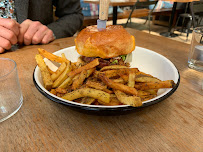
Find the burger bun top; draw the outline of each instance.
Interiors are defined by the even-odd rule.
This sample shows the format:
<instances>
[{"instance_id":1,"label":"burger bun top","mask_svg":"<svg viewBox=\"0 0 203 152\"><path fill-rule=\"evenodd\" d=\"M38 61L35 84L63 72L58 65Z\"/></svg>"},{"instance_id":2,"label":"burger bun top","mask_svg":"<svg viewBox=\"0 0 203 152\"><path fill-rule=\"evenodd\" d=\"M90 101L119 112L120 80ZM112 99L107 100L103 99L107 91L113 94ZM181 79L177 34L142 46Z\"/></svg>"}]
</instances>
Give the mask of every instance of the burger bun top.
<instances>
[{"instance_id":1,"label":"burger bun top","mask_svg":"<svg viewBox=\"0 0 203 152\"><path fill-rule=\"evenodd\" d=\"M75 39L75 43L77 52L81 55L83 56L90 57L111 58L116 57L120 55L123 55L131 53L135 48L135 40L134 36L130 35L122 26L118 25L112 25L105 27L107 28L101 31L98 31L97 26L89 26L84 29L79 33Z\"/></svg>"}]
</instances>

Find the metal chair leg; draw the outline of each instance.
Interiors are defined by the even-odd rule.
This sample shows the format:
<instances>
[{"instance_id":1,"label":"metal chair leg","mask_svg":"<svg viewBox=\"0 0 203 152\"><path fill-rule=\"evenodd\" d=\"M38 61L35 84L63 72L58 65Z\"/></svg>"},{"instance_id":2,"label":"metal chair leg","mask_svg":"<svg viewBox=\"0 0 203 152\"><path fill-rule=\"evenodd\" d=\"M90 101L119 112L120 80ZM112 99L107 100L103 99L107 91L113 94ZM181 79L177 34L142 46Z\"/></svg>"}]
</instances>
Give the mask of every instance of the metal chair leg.
<instances>
[{"instance_id":1,"label":"metal chair leg","mask_svg":"<svg viewBox=\"0 0 203 152\"><path fill-rule=\"evenodd\" d=\"M151 15L151 11L148 16L148 28L150 34L151 32L150 21Z\"/></svg>"},{"instance_id":2,"label":"metal chair leg","mask_svg":"<svg viewBox=\"0 0 203 152\"><path fill-rule=\"evenodd\" d=\"M148 20L148 17L147 17L144 23L142 24L146 24Z\"/></svg>"},{"instance_id":3,"label":"metal chair leg","mask_svg":"<svg viewBox=\"0 0 203 152\"><path fill-rule=\"evenodd\" d=\"M192 24L192 20L191 18L187 26L187 30L186 41L188 40L189 32L190 32L190 28Z\"/></svg>"},{"instance_id":4,"label":"metal chair leg","mask_svg":"<svg viewBox=\"0 0 203 152\"><path fill-rule=\"evenodd\" d=\"M125 25L124 26L126 29L129 19L131 19L132 14L134 10L136 7L135 5L134 5L130 14Z\"/></svg>"},{"instance_id":5,"label":"metal chair leg","mask_svg":"<svg viewBox=\"0 0 203 152\"><path fill-rule=\"evenodd\" d=\"M174 29L176 29L180 18L180 16L179 16L175 25Z\"/></svg>"}]
</instances>

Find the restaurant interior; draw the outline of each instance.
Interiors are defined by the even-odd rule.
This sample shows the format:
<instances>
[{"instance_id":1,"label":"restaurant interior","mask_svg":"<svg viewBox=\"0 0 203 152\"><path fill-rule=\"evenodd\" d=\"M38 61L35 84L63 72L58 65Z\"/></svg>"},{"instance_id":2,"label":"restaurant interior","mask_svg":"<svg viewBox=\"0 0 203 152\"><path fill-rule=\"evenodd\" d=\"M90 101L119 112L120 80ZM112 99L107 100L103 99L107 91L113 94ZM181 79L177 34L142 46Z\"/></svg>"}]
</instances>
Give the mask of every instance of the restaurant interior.
<instances>
[{"instance_id":1,"label":"restaurant interior","mask_svg":"<svg viewBox=\"0 0 203 152\"><path fill-rule=\"evenodd\" d=\"M169 27L170 18L172 13L173 1L157 1L156 4L153 4L146 2L140 4L133 4L119 5L118 3L117 10L117 24L121 25L125 27L133 28L141 31L149 33L149 23L150 25L150 34L161 36L160 32L161 33L166 32ZM193 9L191 5L191 1L186 0L182 3L178 3L174 15L175 13L173 24L172 24L174 36L167 36L168 38L190 44L191 43L192 33L194 27L203 25L202 14L202 8L197 8L196 12L201 14L196 19L198 25L193 25L192 18L192 14L194 13ZM96 25L96 21L98 17L99 9L99 4L95 3L95 0L80 0L83 14L84 18L83 28L92 25ZM107 25L113 25L113 20L112 15L114 14L112 5L109 8L109 16L108 20ZM129 21L127 26L126 24L127 20ZM131 11L132 15L130 16ZM114 2L114 0L111 1Z\"/></svg>"},{"instance_id":2,"label":"restaurant interior","mask_svg":"<svg viewBox=\"0 0 203 152\"><path fill-rule=\"evenodd\" d=\"M203 152L203 146L203 103L203 19L203 4L198 8L198 12L192 7L195 0L170 0L151 2L154 0L111 0L108 11L108 20L104 28L108 30L97 27L89 29L85 27L97 24L99 4L99 0L80 0L84 17L83 26L72 36L55 39L47 44L12 45L18 49L6 51L0 54L0 152ZM77 0L55 0L55 2L67 3L78 2ZM21 0L23 3L30 4L36 1ZM108 28L106 25L117 25L123 26ZM63 24L66 29L71 22ZM82 14L78 11L81 19L82 24ZM53 17L52 10L49 16ZM144 5L143 1L148 1ZM19 8L24 9L24 5Z\"/></svg>"}]
</instances>

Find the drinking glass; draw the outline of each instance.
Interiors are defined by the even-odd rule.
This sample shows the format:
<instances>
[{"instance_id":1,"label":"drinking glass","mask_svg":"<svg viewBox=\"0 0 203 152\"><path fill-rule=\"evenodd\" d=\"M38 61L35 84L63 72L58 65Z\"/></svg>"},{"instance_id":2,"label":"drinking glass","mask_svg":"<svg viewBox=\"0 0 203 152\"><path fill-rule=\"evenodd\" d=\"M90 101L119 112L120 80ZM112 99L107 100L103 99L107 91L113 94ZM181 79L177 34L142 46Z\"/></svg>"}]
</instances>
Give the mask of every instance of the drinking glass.
<instances>
[{"instance_id":1,"label":"drinking glass","mask_svg":"<svg viewBox=\"0 0 203 152\"><path fill-rule=\"evenodd\" d=\"M203 71L203 27L198 27L193 30L191 45L188 61L188 66L193 69Z\"/></svg>"},{"instance_id":2,"label":"drinking glass","mask_svg":"<svg viewBox=\"0 0 203 152\"><path fill-rule=\"evenodd\" d=\"M23 98L19 81L18 75L16 62L10 59L6 58L0 58L0 122L1 122L7 119L16 113L20 108L23 102Z\"/></svg>"}]
</instances>

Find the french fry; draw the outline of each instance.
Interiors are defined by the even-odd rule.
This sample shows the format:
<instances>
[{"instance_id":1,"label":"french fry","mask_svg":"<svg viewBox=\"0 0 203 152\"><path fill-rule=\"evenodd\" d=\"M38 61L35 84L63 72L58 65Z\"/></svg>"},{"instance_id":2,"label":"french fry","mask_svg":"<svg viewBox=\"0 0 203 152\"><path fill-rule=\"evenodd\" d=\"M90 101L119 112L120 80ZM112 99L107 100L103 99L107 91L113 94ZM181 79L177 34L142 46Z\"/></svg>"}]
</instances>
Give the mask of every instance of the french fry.
<instances>
[{"instance_id":1,"label":"french fry","mask_svg":"<svg viewBox=\"0 0 203 152\"><path fill-rule=\"evenodd\" d=\"M88 80L86 83L87 86L93 88L100 90L108 89L107 88L107 86L102 84L101 83Z\"/></svg>"},{"instance_id":2,"label":"french fry","mask_svg":"<svg viewBox=\"0 0 203 152\"><path fill-rule=\"evenodd\" d=\"M71 62L69 62L66 67L66 68L63 72L54 82L52 87L55 88L59 87L68 77L68 75L67 75L71 70L72 69L70 63Z\"/></svg>"},{"instance_id":3,"label":"french fry","mask_svg":"<svg viewBox=\"0 0 203 152\"><path fill-rule=\"evenodd\" d=\"M108 70L101 72L99 73L104 74L106 75L104 76L107 76L109 78L113 77L120 76L120 74L129 74L130 71L136 73L140 71L136 68L124 68L122 69Z\"/></svg>"},{"instance_id":4,"label":"french fry","mask_svg":"<svg viewBox=\"0 0 203 152\"><path fill-rule=\"evenodd\" d=\"M109 106L113 106L122 105L122 104L118 99L117 97L111 97L110 100L110 102L104 105Z\"/></svg>"},{"instance_id":5,"label":"french fry","mask_svg":"<svg viewBox=\"0 0 203 152\"><path fill-rule=\"evenodd\" d=\"M99 77L108 87L122 91L126 93L131 94L136 96L137 94L137 90L134 88L127 86L123 84L114 82L104 75L102 74L100 74Z\"/></svg>"},{"instance_id":6,"label":"french fry","mask_svg":"<svg viewBox=\"0 0 203 152\"><path fill-rule=\"evenodd\" d=\"M48 65L47 68L50 74L53 75L51 74L56 73L50 69Z\"/></svg>"},{"instance_id":7,"label":"french fry","mask_svg":"<svg viewBox=\"0 0 203 152\"><path fill-rule=\"evenodd\" d=\"M136 74L137 77L142 76L140 77L145 76L146 76L155 78L159 80L159 79L151 75L144 72L139 71L139 72L136 73Z\"/></svg>"},{"instance_id":8,"label":"french fry","mask_svg":"<svg viewBox=\"0 0 203 152\"><path fill-rule=\"evenodd\" d=\"M51 93L55 95L57 95L57 93L55 89L51 89L50 93Z\"/></svg>"},{"instance_id":9,"label":"french fry","mask_svg":"<svg viewBox=\"0 0 203 152\"><path fill-rule=\"evenodd\" d=\"M107 90L107 86L100 83L101 82L96 82L88 80L86 83L87 86L98 90L101 90L110 94L114 93L112 92L114 91L112 91L108 89Z\"/></svg>"},{"instance_id":10,"label":"french fry","mask_svg":"<svg viewBox=\"0 0 203 152\"><path fill-rule=\"evenodd\" d=\"M83 81L91 75L95 70L95 68L93 68L86 71L87 70L85 70L78 74L72 79L73 81L72 89L74 90L83 84ZM71 77L68 79L71 80ZM66 85L62 84L65 85L61 87L63 87Z\"/></svg>"},{"instance_id":11,"label":"french fry","mask_svg":"<svg viewBox=\"0 0 203 152\"><path fill-rule=\"evenodd\" d=\"M54 72L51 76L52 81L55 81L61 74L61 72L62 74L64 70L65 70L67 65L66 62L63 62L56 71L57 72Z\"/></svg>"},{"instance_id":12,"label":"french fry","mask_svg":"<svg viewBox=\"0 0 203 152\"><path fill-rule=\"evenodd\" d=\"M83 97L90 97L95 99L100 100L105 103L109 103L110 101L110 94L107 93L103 91L89 88L80 88L82 89L78 89L73 91L69 93L66 93L62 98L67 100L71 100L71 101L75 99L77 99Z\"/></svg>"},{"instance_id":13,"label":"french fry","mask_svg":"<svg viewBox=\"0 0 203 152\"><path fill-rule=\"evenodd\" d=\"M74 90L78 89L83 83L87 76L87 71L85 70L83 71L79 74L78 79L76 79L73 81L72 88Z\"/></svg>"},{"instance_id":14,"label":"french fry","mask_svg":"<svg viewBox=\"0 0 203 152\"><path fill-rule=\"evenodd\" d=\"M106 103L100 100L96 100L102 105L109 104L107 103Z\"/></svg>"},{"instance_id":15,"label":"french fry","mask_svg":"<svg viewBox=\"0 0 203 152\"><path fill-rule=\"evenodd\" d=\"M121 65L111 65L109 66L105 66L101 69L100 70L101 72L107 70L119 69L128 68L129 70L129 67Z\"/></svg>"},{"instance_id":16,"label":"french fry","mask_svg":"<svg viewBox=\"0 0 203 152\"><path fill-rule=\"evenodd\" d=\"M85 62L79 57L77 61L78 62L75 62L76 67L78 68L85 65Z\"/></svg>"},{"instance_id":17,"label":"french fry","mask_svg":"<svg viewBox=\"0 0 203 152\"><path fill-rule=\"evenodd\" d=\"M97 68L93 68L88 70L87 71L86 78L90 77L94 72L96 69ZM76 79L78 79L79 74L77 74L73 79L73 81Z\"/></svg>"},{"instance_id":18,"label":"french fry","mask_svg":"<svg viewBox=\"0 0 203 152\"><path fill-rule=\"evenodd\" d=\"M43 59L41 55L39 54L38 53L35 57L37 63L40 69L44 85L44 86L47 90L51 90L52 88L53 82L51 78L51 76Z\"/></svg>"},{"instance_id":19,"label":"french fry","mask_svg":"<svg viewBox=\"0 0 203 152\"><path fill-rule=\"evenodd\" d=\"M142 98L143 97L149 96L152 95L148 92L140 90L138 90L138 96Z\"/></svg>"},{"instance_id":20,"label":"french fry","mask_svg":"<svg viewBox=\"0 0 203 152\"><path fill-rule=\"evenodd\" d=\"M135 83L135 73L131 71L129 72L128 85L130 87L134 87Z\"/></svg>"},{"instance_id":21,"label":"french fry","mask_svg":"<svg viewBox=\"0 0 203 152\"><path fill-rule=\"evenodd\" d=\"M57 92L56 96L60 97L64 96L64 93L59 93Z\"/></svg>"},{"instance_id":22,"label":"french fry","mask_svg":"<svg viewBox=\"0 0 203 152\"><path fill-rule=\"evenodd\" d=\"M116 98L116 95L114 94L110 94L110 98L113 99L111 98Z\"/></svg>"},{"instance_id":23,"label":"french fry","mask_svg":"<svg viewBox=\"0 0 203 152\"><path fill-rule=\"evenodd\" d=\"M74 81L79 78L80 73L76 75L71 79Z\"/></svg>"},{"instance_id":24,"label":"french fry","mask_svg":"<svg viewBox=\"0 0 203 152\"><path fill-rule=\"evenodd\" d=\"M141 101L143 102L151 99L155 97L157 95L151 95L147 96L141 97Z\"/></svg>"},{"instance_id":25,"label":"french fry","mask_svg":"<svg viewBox=\"0 0 203 152\"><path fill-rule=\"evenodd\" d=\"M114 92L108 89L103 89L102 91L106 92L110 94L112 94Z\"/></svg>"},{"instance_id":26,"label":"french fry","mask_svg":"<svg viewBox=\"0 0 203 152\"><path fill-rule=\"evenodd\" d=\"M55 91L59 93L63 94L67 93L67 90L65 89L60 88L56 88Z\"/></svg>"},{"instance_id":27,"label":"french fry","mask_svg":"<svg viewBox=\"0 0 203 152\"><path fill-rule=\"evenodd\" d=\"M65 79L59 86L59 88L63 88L64 89L68 87L68 86L72 84L72 79L74 78L71 77L69 77Z\"/></svg>"},{"instance_id":28,"label":"french fry","mask_svg":"<svg viewBox=\"0 0 203 152\"><path fill-rule=\"evenodd\" d=\"M95 70L93 73L93 77L95 78L99 78L98 77L100 73L99 71Z\"/></svg>"},{"instance_id":29,"label":"french fry","mask_svg":"<svg viewBox=\"0 0 203 152\"><path fill-rule=\"evenodd\" d=\"M65 54L63 52L61 55L62 58L66 59L67 63L69 64L70 61L67 59ZM73 70L77 68L75 64L76 63L73 63L71 62L72 71Z\"/></svg>"},{"instance_id":30,"label":"french fry","mask_svg":"<svg viewBox=\"0 0 203 152\"><path fill-rule=\"evenodd\" d=\"M145 90L145 92L148 92L153 95L157 95L158 89L148 89L150 90Z\"/></svg>"},{"instance_id":31,"label":"french fry","mask_svg":"<svg viewBox=\"0 0 203 152\"><path fill-rule=\"evenodd\" d=\"M80 103L85 104L91 105L96 99L89 97L86 97L82 98L82 99Z\"/></svg>"},{"instance_id":32,"label":"french fry","mask_svg":"<svg viewBox=\"0 0 203 152\"><path fill-rule=\"evenodd\" d=\"M72 70L73 70L77 69L77 65L76 67L75 63L71 62L71 64Z\"/></svg>"},{"instance_id":33,"label":"french fry","mask_svg":"<svg viewBox=\"0 0 203 152\"><path fill-rule=\"evenodd\" d=\"M119 79L113 79L111 80L117 83L121 83L124 84L126 82L121 78L117 78Z\"/></svg>"},{"instance_id":34,"label":"french fry","mask_svg":"<svg viewBox=\"0 0 203 152\"><path fill-rule=\"evenodd\" d=\"M138 82L160 82L160 80L156 79L157 78L142 76L144 77L141 77L135 78L135 81Z\"/></svg>"},{"instance_id":35,"label":"french fry","mask_svg":"<svg viewBox=\"0 0 203 152\"><path fill-rule=\"evenodd\" d=\"M87 78L97 69L95 68L90 68L92 69L87 70Z\"/></svg>"},{"instance_id":36,"label":"french fry","mask_svg":"<svg viewBox=\"0 0 203 152\"><path fill-rule=\"evenodd\" d=\"M46 58L52 61L54 61L60 63L65 62L69 63L70 61L65 58L60 57L53 54L43 49L39 48L38 49L39 53Z\"/></svg>"},{"instance_id":37,"label":"french fry","mask_svg":"<svg viewBox=\"0 0 203 152\"><path fill-rule=\"evenodd\" d=\"M67 59L64 53L62 53L61 56L62 58Z\"/></svg>"},{"instance_id":38,"label":"french fry","mask_svg":"<svg viewBox=\"0 0 203 152\"><path fill-rule=\"evenodd\" d=\"M167 81L153 82L146 83L136 84L135 87L136 89L141 90L157 89L164 88L173 88L175 84L173 80L165 80Z\"/></svg>"},{"instance_id":39,"label":"french fry","mask_svg":"<svg viewBox=\"0 0 203 152\"><path fill-rule=\"evenodd\" d=\"M128 82L129 78L129 75L121 74L118 75L123 79L124 82Z\"/></svg>"},{"instance_id":40,"label":"french fry","mask_svg":"<svg viewBox=\"0 0 203 152\"><path fill-rule=\"evenodd\" d=\"M88 70L93 68L97 66L98 64L99 66L99 62L97 57L96 59L89 63L79 68L72 71L68 74L68 76L73 77L79 73L84 70Z\"/></svg>"},{"instance_id":41,"label":"french fry","mask_svg":"<svg viewBox=\"0 0 203 152\"><path fill-rule=\"evenodd\" d=\"M133 96L129 96L119 90L114 90L115 93L118 99L121 103L135 107L137 107L142 106L142 102L140 97Z\"/></svg>"},{"instance_id":42,"label":"french fry","mask_svg":"<svg viewBox=\"0 0 203 152\"><path fill-rule=\"evenodd\" d=\"M118 71L119 70L107 70L107 71L95 73L97 74L101 73L99 74L103 74L107 77L110 78L114 77L119 76Z\"/></svg>"},{"instance_id":43,"label":"french fry","mask_svg":"<svg viewBox=\"0 0 203 152\"><path fill-rule=\"evenodd\" d=\"M158 80L160 79L154 77L151 75L147 74L143 72L139 72L135 74L137 75L136 76L135 81L138 82L159 82L162 80Z\"/></svg>"}]
</instances>

